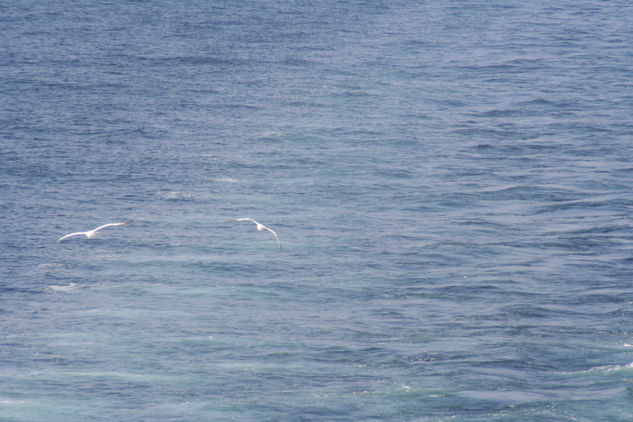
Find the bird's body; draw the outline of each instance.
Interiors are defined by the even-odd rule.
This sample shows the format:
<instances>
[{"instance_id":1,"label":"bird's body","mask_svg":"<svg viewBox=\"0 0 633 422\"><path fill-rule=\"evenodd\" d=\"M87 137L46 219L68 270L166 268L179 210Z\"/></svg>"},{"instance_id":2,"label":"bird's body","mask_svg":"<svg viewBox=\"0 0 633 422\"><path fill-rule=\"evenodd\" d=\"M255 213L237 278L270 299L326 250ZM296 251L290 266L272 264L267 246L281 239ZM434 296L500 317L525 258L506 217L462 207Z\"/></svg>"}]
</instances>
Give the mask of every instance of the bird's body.
<instances>
[{"instance_id":1,"label":"bird's body","mask_svg":"<svg viewBox=\"0 0 633 422\"><path fill-rule=\"evenodd\" d=\"M282 248L281 244L277 235L276 232L251 218L239 218L235 220L238 221L250 221L256 224L257 231L261 231L266 230L272 233L274 236L277 242L280 249Z\"/></svg>"},{"instance_id":2,"label":"bird's body","mask_svg":"<svg viewBox=\"0 0 633 422\"><path fill-rule=\"evenodd\" d=\"M61 241L67 238L75 236L84 235L89 239L93 238L95 236L96 232L104 228L114 226L119 226L124 225L130 223L128 222L122 222L118 223L111 223L105 224L94 229L88 231L71 233L63 236L58 239L57 238L57 242Z\"/></svg>"}]
</instances>

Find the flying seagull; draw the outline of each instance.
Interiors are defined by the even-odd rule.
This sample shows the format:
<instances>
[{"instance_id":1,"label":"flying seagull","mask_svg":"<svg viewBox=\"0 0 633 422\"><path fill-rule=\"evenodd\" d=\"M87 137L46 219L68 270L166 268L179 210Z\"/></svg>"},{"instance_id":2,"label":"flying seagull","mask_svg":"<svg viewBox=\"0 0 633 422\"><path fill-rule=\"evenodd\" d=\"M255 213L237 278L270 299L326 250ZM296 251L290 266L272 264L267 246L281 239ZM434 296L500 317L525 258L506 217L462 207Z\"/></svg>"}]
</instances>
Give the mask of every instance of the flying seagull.
<instances>
[{"instance_id":1,"label":"flying seagull","mask_svg":"<svg viewBox=\"0 0 633 422\"><path fill-rule=\"evenodd\" d=\"M119 226L128 224L130 222L120 222L118 223L111 223L105 224L96 228L92 230L81 232L77 232L68 234L57 239L57 242L61 241L67 238L80 235L84 235L89 239L93 238L95 236L96 232L104 228L114 226Z\"/></svg>"},{"instance_id":2,"label":"flying seagull","mask_svg":"<svg viewBox=\"0 0 633 422\"><path fill-rule=\"evenodd\" d=\"M280 249L282 248L281 244L277 235L276 232L269 228L263 225L255 220L251 218L239 218L234 221L250 221L256 224L257 226L257 230L260 231L266 230L272 233L277 241L278 244Z\"/></svg>"}]
</instances>

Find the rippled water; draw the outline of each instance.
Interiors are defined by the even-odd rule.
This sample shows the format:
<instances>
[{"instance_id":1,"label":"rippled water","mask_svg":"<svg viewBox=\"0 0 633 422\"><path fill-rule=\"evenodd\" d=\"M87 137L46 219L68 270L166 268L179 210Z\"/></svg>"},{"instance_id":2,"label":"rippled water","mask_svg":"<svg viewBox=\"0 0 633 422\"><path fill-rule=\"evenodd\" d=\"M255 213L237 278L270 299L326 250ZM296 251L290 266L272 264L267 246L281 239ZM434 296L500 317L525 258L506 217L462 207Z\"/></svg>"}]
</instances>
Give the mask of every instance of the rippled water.
<instances>
[{"instance_id":1,"label":"rippled water","mask_svg":"<svg viewBox=\"0 0 633 422\"><path fill-rule=\"evenodd\" d=\"M8 421L230 420L625 421L633 419L633 223L633 94L633 8L626 2L412 2L211 2L6 2L0 5L0 391L0 419ZM116 221L132 221L129 225L104 229L93 239L75 237L56 243L59 236ZM284 249L279 249L272 235L236 218L252 217L276 231Z\"/></svg>"}]
</instances>

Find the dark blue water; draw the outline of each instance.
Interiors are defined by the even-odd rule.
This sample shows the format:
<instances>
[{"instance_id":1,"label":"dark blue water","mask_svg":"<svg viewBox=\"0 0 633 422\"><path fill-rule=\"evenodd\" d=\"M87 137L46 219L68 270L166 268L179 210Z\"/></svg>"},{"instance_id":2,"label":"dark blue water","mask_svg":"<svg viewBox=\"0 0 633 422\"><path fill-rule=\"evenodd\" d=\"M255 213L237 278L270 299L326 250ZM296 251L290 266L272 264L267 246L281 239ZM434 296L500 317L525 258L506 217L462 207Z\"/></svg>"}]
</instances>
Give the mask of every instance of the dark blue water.
<instances>
[{"instance_id":1,"label":"dark blue water","mask_svg":"<svg viewBox=\"0 0 633 422\"><path fill-rule=\"evenodd\" d=\"M7 1L0 6L0 421L370 421L631 421L633 412L633 7L626 1L373 1L251 2L86 1ZM56 243L60 236L122 220L132 224L101 230L94 238L74 237ZM250 216L276 231L284 249L278 248L273 235L240 218Z\"/></svg>"}]
</instances>

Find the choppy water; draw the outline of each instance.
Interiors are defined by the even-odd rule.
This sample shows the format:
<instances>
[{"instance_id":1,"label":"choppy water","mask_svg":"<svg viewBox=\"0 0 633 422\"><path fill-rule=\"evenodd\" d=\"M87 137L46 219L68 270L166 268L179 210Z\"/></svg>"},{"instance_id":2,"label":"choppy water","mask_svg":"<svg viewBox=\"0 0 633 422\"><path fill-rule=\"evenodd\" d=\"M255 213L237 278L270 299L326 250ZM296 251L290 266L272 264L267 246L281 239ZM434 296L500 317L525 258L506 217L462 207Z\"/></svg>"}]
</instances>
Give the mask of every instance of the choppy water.
<instances>
[{"instance_id":1,"label":"choppy water","mask_svg":"<svg viewBox=\"0 0 633 422\"><path fill-rule=\"evenodd\" d=\"M182 2L7 1L0 8L0 421L297 421L301 420L462 421L628 421L633 419L633 93L633 8L626 1L406 1ZM93 239L75 238L54 242L64 234L126 219L131 225L104 229ZM277 231L284 248L278 249L273 236L238 217L253 217Z\"/></svg>"}]
</instances>

